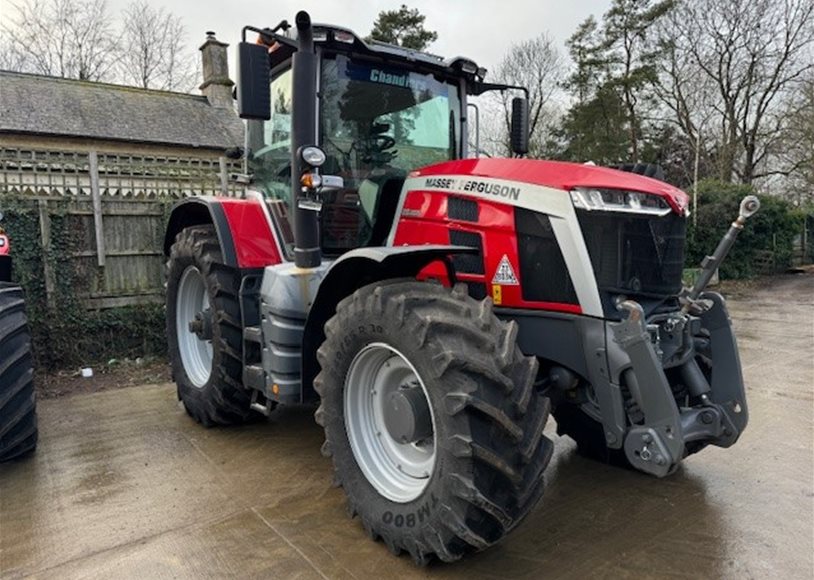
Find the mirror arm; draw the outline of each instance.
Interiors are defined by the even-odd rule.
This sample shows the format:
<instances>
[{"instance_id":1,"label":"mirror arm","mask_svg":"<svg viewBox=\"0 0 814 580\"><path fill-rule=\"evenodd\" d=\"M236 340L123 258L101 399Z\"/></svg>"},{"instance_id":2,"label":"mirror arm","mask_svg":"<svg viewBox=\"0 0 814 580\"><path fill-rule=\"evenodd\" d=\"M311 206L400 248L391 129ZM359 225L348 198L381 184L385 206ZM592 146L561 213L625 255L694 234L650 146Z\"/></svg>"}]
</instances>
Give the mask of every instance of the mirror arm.
<instances>
[{"instance_id":1,"label":"mirror arm","mask_svg":"<svg viewBox=\"0 0 814 580\"><path fill-rule=\"evenodd\" d=\"M241 40L246 43L246 37L247 31L255 32L262 37L264 41L271 40L281 42L286 42L290 43L293 41L288 37L276 34L278 30L288 31L291 27L287 20L283 20L273 28L264 28L262 29L249 25L244 26L241 32Z\"/></svg>"}]
</instances>

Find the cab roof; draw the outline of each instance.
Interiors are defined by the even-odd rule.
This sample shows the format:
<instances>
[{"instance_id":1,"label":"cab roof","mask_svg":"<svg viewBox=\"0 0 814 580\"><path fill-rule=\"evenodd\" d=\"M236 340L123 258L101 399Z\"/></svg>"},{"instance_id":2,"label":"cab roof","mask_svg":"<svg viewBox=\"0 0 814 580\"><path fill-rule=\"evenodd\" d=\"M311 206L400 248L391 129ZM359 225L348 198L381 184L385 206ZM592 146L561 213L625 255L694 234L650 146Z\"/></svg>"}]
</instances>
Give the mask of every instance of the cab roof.
<instances>
[{"instance_id":1,"label":"cab roof","mask_svg":"<svg viewBox=\"0 0 814 580\"><path fill-rule=\"evenodd\" d=\"M372 40L365 40L349 29L338 26L314 22L312 26L315 46L324 47L347 53L353 53L392 62L406 64L411 68L426 70L451 76L463 77L470 81L482 81L487 71L470 59L460 56L449 59L430 53ZM268 35L281 44L280 48L271 52L272 67L288 59L297 49L296 27L291 27L283 34L276 33Z\"/></svg>"}]
</instances>

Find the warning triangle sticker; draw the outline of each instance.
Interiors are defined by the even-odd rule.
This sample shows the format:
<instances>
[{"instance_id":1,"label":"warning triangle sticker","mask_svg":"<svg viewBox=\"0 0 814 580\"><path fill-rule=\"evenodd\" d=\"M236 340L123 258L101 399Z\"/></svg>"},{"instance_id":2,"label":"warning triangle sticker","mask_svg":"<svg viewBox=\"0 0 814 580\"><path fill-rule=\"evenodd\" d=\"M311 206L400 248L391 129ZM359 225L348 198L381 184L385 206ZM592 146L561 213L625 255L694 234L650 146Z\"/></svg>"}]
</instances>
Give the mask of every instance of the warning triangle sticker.
<instances>
[{"instance_id":1,"label":"warning triangle sticker","mask_svg":"<svg viewBox=\"0 0 814 580\"><path fill-rule=\"evenodd\" d=\"M505 285L518 285L519 283L507 255L505 253L498 266L492 281L492 284Z\"/></svg>"}]
</instances>

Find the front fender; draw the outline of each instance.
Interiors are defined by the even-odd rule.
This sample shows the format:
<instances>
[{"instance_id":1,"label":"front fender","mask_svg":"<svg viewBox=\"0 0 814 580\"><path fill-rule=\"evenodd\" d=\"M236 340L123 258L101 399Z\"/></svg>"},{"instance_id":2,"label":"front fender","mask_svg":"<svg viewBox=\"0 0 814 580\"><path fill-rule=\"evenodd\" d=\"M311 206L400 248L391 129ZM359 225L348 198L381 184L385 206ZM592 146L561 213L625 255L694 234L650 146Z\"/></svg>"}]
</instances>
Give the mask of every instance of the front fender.
<instances>
[{"instance_id":1,"label":"front fender","mask_svg":"<svg viewBox=\"0 0 814 580\"><path fill-rule=\"evenodd\" d=\"M306 321L303 338L302 363L303 400L314 398L313 381L317 374L319 366L317 360L316 351L325 339L324 324L335 314L337 303L363 286L382 280L405 277L414 277L429 264L440 260L445 264L450 281L455 282L455 275L450 256L456 254L477 253L477 249L463 246L426 245L418 246L359 248L346 253L332 264L322 280Z\"/></svg>"}]
</instances>

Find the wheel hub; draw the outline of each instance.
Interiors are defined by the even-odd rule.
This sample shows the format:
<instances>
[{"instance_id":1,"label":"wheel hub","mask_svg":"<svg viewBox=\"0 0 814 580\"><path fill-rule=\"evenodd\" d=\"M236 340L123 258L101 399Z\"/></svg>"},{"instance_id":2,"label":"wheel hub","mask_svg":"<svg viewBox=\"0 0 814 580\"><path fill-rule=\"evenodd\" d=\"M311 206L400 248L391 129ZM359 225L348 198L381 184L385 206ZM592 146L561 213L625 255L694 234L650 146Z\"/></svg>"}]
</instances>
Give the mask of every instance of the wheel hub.
<instances>
[{"instance_id":1,"label":"wheel hub","mask_svg":"<svg viewBox=\"0 0 814 580\"><path fill-rule=\"evenodd\" d=\"M389 395L384 406L383 412L385 425L391 437L402 444L413 443L426 439L432 435L432 421L429 406L422 390L418 385L413 387L400 388Z\"/></svg>"},{"instance_id":2,"label":"wheel hub","mask_svg":"<svg viewBox=\"0 0 814 580\"><path fill-rule=\"evenodd\" d=\"M209 308L195 314L195 318L189 322L189 331L197 336L199 340L211 340L213 337L213 321L212 310Z\"/></svg>"},{"instance_id":3,"label":"wheel hub","mask_svg":"<svg viewBox=\"0 0 814 580\"><path fill-rule=\"evenodd\" d=\"M176 300L176 339L181 360L185 372L192 385L198 388L204 387L210 379L213 362L213 348L211 342L212 336L213 314L210 305L205 280L199 269L194 266L189 266L183 272L178 284Z\"/></svg>"},{"instance_id":4,"label":"wheel hub","mask_svg":"<svg viewBox=\"0 0 814 580\"><path fill-rule=\"evenodd\" d=\"M417 370L403 354L388 344L378 342L369 344L359 351L350 365L344 383L344 407L345 427L356 463L370 484L382 495L395 502L404 503L412 501L421 495L431 479L435 467L436 449L435 424L427 390Z\"/></svg>"}]
</instances>

